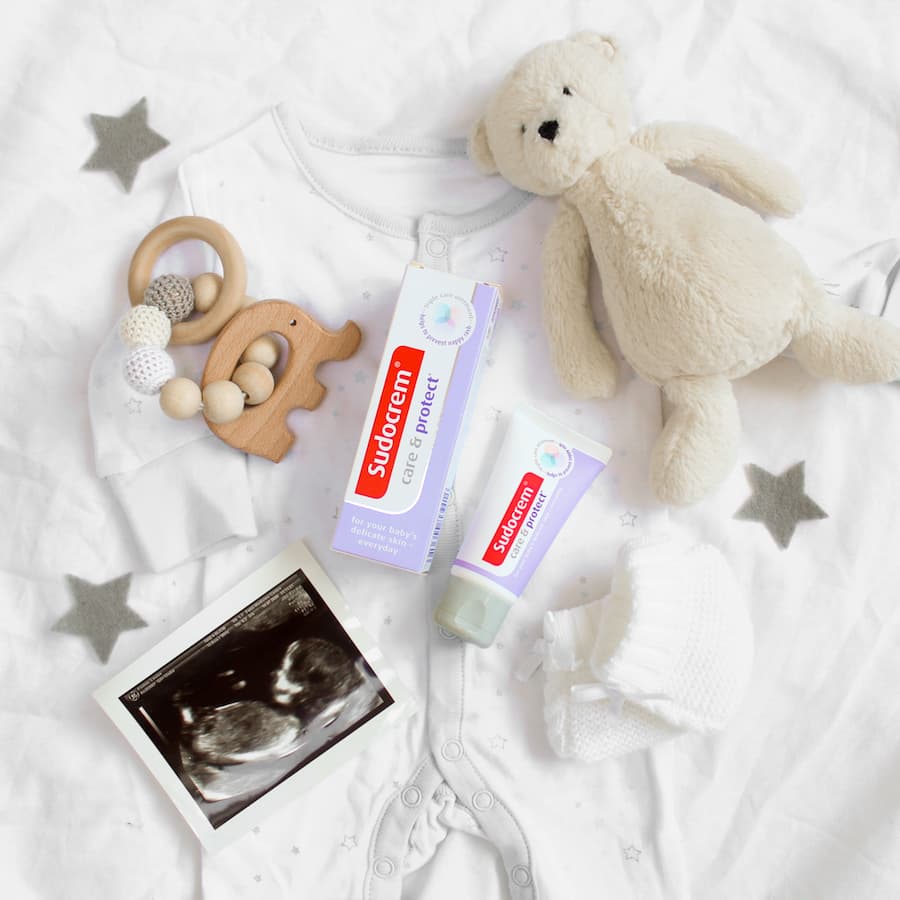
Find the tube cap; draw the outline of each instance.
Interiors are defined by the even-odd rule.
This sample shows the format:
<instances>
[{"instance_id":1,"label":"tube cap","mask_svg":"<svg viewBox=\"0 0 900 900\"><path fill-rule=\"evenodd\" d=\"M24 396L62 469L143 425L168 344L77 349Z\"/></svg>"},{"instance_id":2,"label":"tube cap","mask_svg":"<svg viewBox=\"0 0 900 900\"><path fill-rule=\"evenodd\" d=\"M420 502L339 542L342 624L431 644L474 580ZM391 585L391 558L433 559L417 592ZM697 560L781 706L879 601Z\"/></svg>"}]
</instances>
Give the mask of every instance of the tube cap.
<instances>
[{"instance_id":1,"label":"tube cap","mask_svg":"<svg viewBox=\"0 0 900 900\"><path fill-rule=\"evenodd\" d=\"M466 579L451 575L444 595L435 612L435 619L439 625L461 638L485 648L491 645L505 618L511 605L511 601L504 597Z\"/></svg>"}]
</instances>

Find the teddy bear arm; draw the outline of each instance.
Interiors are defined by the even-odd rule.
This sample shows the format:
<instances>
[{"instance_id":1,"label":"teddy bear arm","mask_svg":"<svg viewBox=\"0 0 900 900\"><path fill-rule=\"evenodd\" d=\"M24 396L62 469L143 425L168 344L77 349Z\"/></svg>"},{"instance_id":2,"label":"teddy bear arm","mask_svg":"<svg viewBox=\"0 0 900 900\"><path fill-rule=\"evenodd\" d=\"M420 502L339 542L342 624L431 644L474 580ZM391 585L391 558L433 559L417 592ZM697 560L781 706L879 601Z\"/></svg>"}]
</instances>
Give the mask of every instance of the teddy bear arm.
<instances>
[{"instance_id":1,"label":"teddy bear arm","mask_svg":"<svg viewBox=\"0 0 900 900\"><path fill-rule=\"evenodd\" d=\"M542 289L543 299L543 317L555 369L564 386L577 396L588 398L609 398L615 391L617 371L615 360L598 333L588 293L591 253L589 238L581 214L571 205L562 200L557 216L544 240Z\"/></svg>"},{"instance_id":2,"label":"teddy bear arm","mask_svg":"<svg viewBox=\"0 0 900 900\"><path fill-rule=\"evenodd\" d=\"M764 213L782 216L792 216L803 206L803 192L799 183L789 170L780 164L747 147L727 132L716 128L685 123L657 123L638 130L632 137L632 143L651 154L671 169L695 168L716 181L721 190L739 202Z\"/></svg>"}]
</instances>

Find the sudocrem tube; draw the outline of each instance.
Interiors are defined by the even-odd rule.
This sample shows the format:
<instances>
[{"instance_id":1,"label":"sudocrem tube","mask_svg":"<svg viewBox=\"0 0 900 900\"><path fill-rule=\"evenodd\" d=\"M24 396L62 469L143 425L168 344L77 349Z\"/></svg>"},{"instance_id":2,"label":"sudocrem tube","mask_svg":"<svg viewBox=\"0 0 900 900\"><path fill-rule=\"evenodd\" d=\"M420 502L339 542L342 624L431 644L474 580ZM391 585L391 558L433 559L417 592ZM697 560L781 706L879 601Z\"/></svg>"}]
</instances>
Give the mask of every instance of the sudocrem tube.
<instances>
[{"instance_id":1,"label":"sudocrem tube","mask_svg":"<svg viewBox=\"0 0 900 900\"><path fill-rule=\"evenodd\" d=\"M436 621L447 630L484 648L491 645L511 605L521 594L574 507L609 460L613 451L530 407L515 411L490 477L450 573L448 587L435 613Z\"/></svg>"}]
</instances>

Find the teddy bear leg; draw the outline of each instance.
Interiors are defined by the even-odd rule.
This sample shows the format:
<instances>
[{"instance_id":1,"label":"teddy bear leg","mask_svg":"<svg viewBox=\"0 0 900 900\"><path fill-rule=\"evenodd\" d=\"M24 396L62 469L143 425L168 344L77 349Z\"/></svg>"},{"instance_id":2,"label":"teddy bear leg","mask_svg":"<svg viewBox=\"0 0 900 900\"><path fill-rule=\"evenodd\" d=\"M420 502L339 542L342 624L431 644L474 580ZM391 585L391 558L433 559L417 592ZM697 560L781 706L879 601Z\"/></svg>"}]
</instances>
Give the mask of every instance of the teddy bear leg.
<instances>
[{"instance_id":1,"label":"teddy bear leg","mask_svg":"<svg viewBox=\"0 0 900 900\"><path fill-rule=\"evenodd\" d=\"M886 320L828 301L817 285L811 288L806 314L799 328L795 330L791 345L794 356L807 371L819 378L832 378L855 384L900 380L900 328Z\"/></svg>"},{"instance_id":2,"label":"teddy bear leg","mask_svg":"<svg viewBox=\"0 0 900 900\"><path fill-rule=\"evenodd\" d=\"M740 433L740 423L736 401L729 380L721 376L675 378L663 385L663 393L673 408L653 449L651 457L651 480L656 495L662 502L677 505L687 505L699 501L723 481L735 463Z\"/></svg>"}]
</instances>

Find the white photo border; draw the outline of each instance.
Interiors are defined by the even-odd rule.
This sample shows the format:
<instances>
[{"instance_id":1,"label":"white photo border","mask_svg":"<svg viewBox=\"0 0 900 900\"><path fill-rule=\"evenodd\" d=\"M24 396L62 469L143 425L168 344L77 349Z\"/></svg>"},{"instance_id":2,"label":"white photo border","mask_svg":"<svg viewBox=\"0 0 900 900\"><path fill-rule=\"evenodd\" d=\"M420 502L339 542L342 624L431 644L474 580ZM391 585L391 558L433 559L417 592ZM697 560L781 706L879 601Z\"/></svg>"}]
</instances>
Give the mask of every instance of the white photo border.
<instances>
[{"instance_id":1,"label":"white photo border","mask_svg":"<svg viewBox=\"0 0 900 900\"><path fill-rule=\"evenodd\" d=\"M239 583L94 692L94 698L140 756L207 850L216 852L249 830L267 816L323 779L363 751L379 736L413 712L414 700L382 653L301 539L291 545ZM392 703L217 827L213 827L185 785L120 698L292 574L301 570L357 647L368 665L393 699Z\"/></svg>"}]
</instances>

